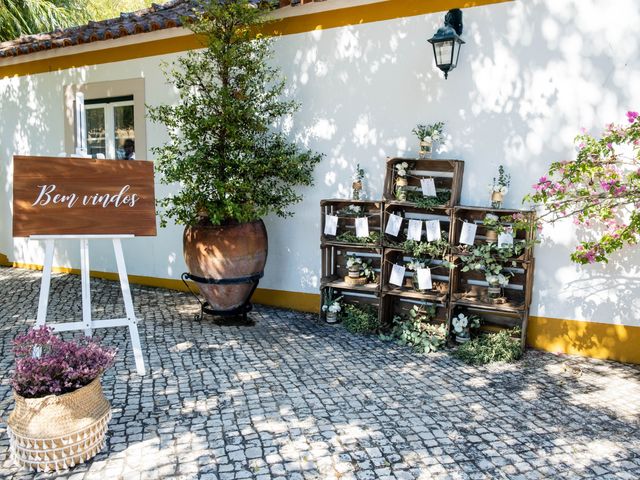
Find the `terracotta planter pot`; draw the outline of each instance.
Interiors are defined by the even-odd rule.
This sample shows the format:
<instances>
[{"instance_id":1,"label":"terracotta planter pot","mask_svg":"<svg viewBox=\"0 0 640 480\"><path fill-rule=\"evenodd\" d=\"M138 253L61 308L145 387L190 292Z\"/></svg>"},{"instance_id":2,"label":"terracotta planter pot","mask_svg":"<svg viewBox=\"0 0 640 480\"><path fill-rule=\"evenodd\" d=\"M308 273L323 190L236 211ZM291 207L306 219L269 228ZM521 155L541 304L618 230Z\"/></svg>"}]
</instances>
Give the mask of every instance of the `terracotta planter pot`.
<instances>
[{"instance_id":1,"label":"terracotta planter pot","mask_svg":"<svg viewBox=\"0 0 640 480\"><path fill-rule=\"evenodd\" d=\"M191 275L207 279L226 280L238 279L262 273L266 263L268 248L267 232L262 219L254 222L216 226L201 225L184 228L183 251L186 264ZM230 311L241 306L248 300L253 288L252 282L222 285L196 282L202 294L213 310Z\"/></svg>"}]
</instances>

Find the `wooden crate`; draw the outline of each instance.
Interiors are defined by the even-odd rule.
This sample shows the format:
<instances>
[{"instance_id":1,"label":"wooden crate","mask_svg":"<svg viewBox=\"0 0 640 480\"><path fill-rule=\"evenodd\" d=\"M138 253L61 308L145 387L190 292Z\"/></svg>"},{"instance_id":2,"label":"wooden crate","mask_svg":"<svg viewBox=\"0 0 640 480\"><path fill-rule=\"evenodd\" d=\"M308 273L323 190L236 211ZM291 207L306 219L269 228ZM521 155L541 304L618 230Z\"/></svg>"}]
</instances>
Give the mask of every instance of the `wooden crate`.
<instances>
[{"instance_id":1,"label":"wooden crate","mask_svg":"<svg viewBox=\"0 0 640 480\"><path fill-rule=\"evenodd\" d=\"M455 268L452 272L450 290L450 300L460 305L479 306L503 312L519 312L528 311L531 302L534 266L534 261L525 262L517 261L515 267L509 267L504 269L515 274L509 278L509 284L502 290L507 301L503 303L496 303L487 296L487 289L488 285L483 271L475 271L461 272L462 265L458 257L454 257Z\"/></svg>"},{"instance_id":2,"label":"wooden crate","mask_svg":"<svg viewBox=\"0 0 640 480\"><path fill-rule=\"evenodd\" d=\"M392 201L396 200L395 192L396 170L395 166L399 163L405 162L413 164L413 168L408 171L408 190L422 192L420 180L424 178L433 178L436 187L436 191L442 191L447 190L451 192L450 199L439 208L450 207L459 204L463 178L464 162L459 160L439 160L423 159L391 158L387 160L383 198L386 201ZM404 203L411 204L411 202L402 202Z\"/></svg>"},{"instance_id":3,"label":"wooden crate","mask_svg":"<svg viewBox=\"0 0 640 480\"><path fill-rule=\"evenodd\" d=\"M435 208L428 211L416 207L402 202L391 201L385 203L384 210L382 227L383 239L383 245L390 247L397 247L407 240L408 220L439 220L442 235L444 239L448 240L450 236L451 217L452 209L448 208ZM384 233L391 214L402 216L404 218L400 232L396 238L392 236ZM427 241L425 225L423 223L422 234L422 240Z\"/></svg>"},{"instance_id":4,"label":"wooden crate","mask_svg":"<svg viewBox=\"0 0 640 480\"><path fill-rule=\"evenodd\" d=\"M467 315L478 315L481 319L481 323L480 334L484 334L495 333L501 330L509 330L518 327L522 330L519 338L523 349L525 346L529 314L527 309L521 312L512 312L498 311L480 306L473 306L463 305L453 301L450 305L450 322L460 313ZM452 340L455 335L450 323L449 328Z\"/></svg>"},{"instance_id":5,"label":"wooden crate","mask_svg":"<svg viewBox=\"0 0 640 480\"><path fill-rule=\"evenodd\" d=\"M355 305L360 306L365 305L369 305L373 307L378 311L378 315L380 315L380 297L378 292L371 292L363 291L359 289L343 288L332 286L334 293L334 297L342 296L341 303L343 310L345 305ZM322 302L324 290L330 286L326 286L321 289L320 319L326 320L326 312L322 312Z\"/></svg>"},{"instance_id":6,"label":"wooden crate","mask_svg":"<svg viewBox=\"0 0 640 480\"><path fill-rule=\"evenodd\" d=\"M365 243L348 243L342 242L337 239L338 235L345 232L352 232L355 236L355 216L346 215L339 212L343 212L350 207L359 207L362 211L362 216L368 216L369 229L370 233L377 232L382 238L381 231L383 208L383 203L379 201L326 199L321 201L321 243L325 244L346 245L354 245L369 246L373 244ZM336 236L328 236L324 234L326 215L331 215L338 216L338 227Z\"/></svg>"},{"instance_id":7,"label":"wooden crate","mask_svg":"<svg viewBox=\"0 0 640 480\"><path fill-rule=\"evenodd\" d=\"M380 291L380 282L382 271L382 248L371 248L356 246L345 246L325 244L321 246L322 258L322 268L321 287L332 287L335 289L346 289L365 293L376 294ZM349 274L346 266L347 256L354 254L364 259L371 260L372 267L376 272L377 278L375 283L371 283L361 286L348 285L343 278Z\"/></svg>"},{"instance_id":8,"label":"wooden crate","mask_svg":"<svg viewBox=\"0 0 640 480\"><path fill-rule=\"evenodd\" d=\"M431 267L433 289L428 291L419 291L414 288L412 278L415 272L406 270L405 275L405 281L403 286L399 287L389 283L392 269L394 264L405 265L410 262L412 258L399 249L385 248L382 272L382 292L416 300L427 300L445 304L448 300L450 284L450 269L441 265Z\"/></svg>"},{"instance_id":9,"label":"wooden crate","mask_svg":"<svg viewBox=\"0 0 640 480\"><path fill-rule=\"evenodd\" d=\"M464 222L476 223L477 227L474 244L478 245L487 242L487 229L483 223L484 219L487 214L493 214L499 217L510 216L519 213L530 219L532 226L535 219L535 212L528 210L495 209L482 207L460 206L456 206L453 209L452 224L450 242L455 251L460 244L460 238L463 225ZM536 232L534 228L528 231L519 230L514 237L514 241L523 240L531 242L535 239ZM518 257L518 260L526 261L531 259L533 255L533 246L524 251L522 255Z\"/></svg>"},{"instance_id":10,"label":"wooden crate","mask_svg":"<svg viewBox=\"0 0 640 480\"><path fill-rule=\"evenodd\" d=\"M409 312L415 305L419 306L432 306L436 308L436 313L434 318L430 323L437 324L443 324L448 325L448 305L442 302L432 301L424 299L411 298L401 295L397 295L393 293L384 293L382 296L381 321L383 328L391 328L395 316L401 315L408 316Z\"/></svg>"}]
</instances>

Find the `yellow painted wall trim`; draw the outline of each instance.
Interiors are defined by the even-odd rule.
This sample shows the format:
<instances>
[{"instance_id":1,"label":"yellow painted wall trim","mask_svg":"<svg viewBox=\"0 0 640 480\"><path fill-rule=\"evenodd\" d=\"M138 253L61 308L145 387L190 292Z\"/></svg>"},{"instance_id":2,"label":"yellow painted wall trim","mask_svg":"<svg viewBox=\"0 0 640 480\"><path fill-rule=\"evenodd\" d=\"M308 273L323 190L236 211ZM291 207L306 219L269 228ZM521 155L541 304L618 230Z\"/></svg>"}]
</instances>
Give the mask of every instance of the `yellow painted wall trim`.
<instances>
[{"instance_id":1,"label":"yellow painted wall trim","mask_svg":"<svg viewBox=\"0 0 640 480\"><path fill-rule=\"evenodd\" d=\"M527 333L527 344L534 348L557 353L566 353L630 363L640 364L640 327L543 317L530 317Z\"/></svg>"},{"instance_id":2,"label":"yellow painted wall trim","mask_svg":"<svg viewBox=\"0 0 640 480\"><path fill-rule=\"evenodd\" d=\"M640 327L573 320L532 316L529 320L527 335L527 343L530 347L551 352L572 354L636 364L640 364ZM320 295L314 294L265 289L256 289L253 299L256 303L305 312L319 313ZM145 276L129 275L130 283L182 291L187 291L181 280L157 278ZM14 267L41 270L41 265L10 262L5 254L0 254L0 265ZM117 273L92 271L91 277L118 281ZM54 272L80 274L78 269L54 267Z\"/></svg>"},{"instance_id":3,"label":"yellow painted wall trim","mask_svg":"<svg viewBox=\"0 0 640 480\"><path fill-rule=\"evenodd\" d=\"M508 2L513 0L435 0L426 1L406 0L387 0L380 2L283 18L269 24L269 29L262 32L267 35L286 35L324 29L333 28L446 11L452 8L466 8ZM72 53L74 46L66 47L71 54L49 58L2 66L0 60L0 78L36 74L92 65L96 65L173 53L199 48L203 46L194 35L179 36L80 53Z\"/></svg>"}]
</instances>

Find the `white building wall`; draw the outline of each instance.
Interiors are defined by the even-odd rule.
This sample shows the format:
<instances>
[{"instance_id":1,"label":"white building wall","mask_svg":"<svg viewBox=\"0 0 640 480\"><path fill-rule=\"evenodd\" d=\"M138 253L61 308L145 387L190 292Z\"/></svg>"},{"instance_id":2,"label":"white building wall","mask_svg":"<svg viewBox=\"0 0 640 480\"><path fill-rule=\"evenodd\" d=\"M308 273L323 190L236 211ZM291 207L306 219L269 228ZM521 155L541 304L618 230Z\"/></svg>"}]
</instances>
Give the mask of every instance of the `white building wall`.
<instances>
[{"instance_id":1,"label":"white building wall","mask_svg":"<svg viewBox=\"0 0 640 480\"><path fill-rule=\"evenodd\" d=\"M487 185L502 163L512 175L512 187L504 205L518 209L522 197L552 161L574 158L573 138L581 127L596 133L608 122L625 120L625 112L640 106L640 90L633 87L640 80L639 39L636 33L640 18L640 6L633 0L526 0L464 10L465 40L458 69L445 81L435 66L427 40L442 23L442 13L285 36L275 40L276 61L287 78L289 91L303 106L289 124L292 137L327 156L316 171L316 186L302 190L304 202L294 207L294 219L266 218L271 243L263 288L312 293L318 293L320 270L319 237L319 201L324 198L347 197L355 165L359 162L367 173L365 190L369 198L381 198L386 156L416 156L416 143L410 131L418 123L446 122L447 140L434 157L464 159L463 205L488 205ZM155 105L175 101L175 92L166 85L158 64L173 60L174 54L4 80L0 80L0 219L0 251L16 262L41 264L43 252L35 243L11 238L11 208L10 159L13 154L54 155L63 150L63 86L67 84L145 77L146 103ZM577 240L585 235L568 224L544 229L544 241L537 249L532 315L640 326L640 282L638 274L639 252L633 248L613 257L610 265L574 266L568 257ZM130 274L176 279L185 269L181 252L181 227L160 228L158 237L126 241L125 254ZM109 244L96 242L91 259L92 270L116 271ZM79 255L72 243L57 250L55 264L78 268ZM148 148L167 140L161 126L147 123ZM158 196L168 191L158 184Z\"/></svg>"}]
</instances>

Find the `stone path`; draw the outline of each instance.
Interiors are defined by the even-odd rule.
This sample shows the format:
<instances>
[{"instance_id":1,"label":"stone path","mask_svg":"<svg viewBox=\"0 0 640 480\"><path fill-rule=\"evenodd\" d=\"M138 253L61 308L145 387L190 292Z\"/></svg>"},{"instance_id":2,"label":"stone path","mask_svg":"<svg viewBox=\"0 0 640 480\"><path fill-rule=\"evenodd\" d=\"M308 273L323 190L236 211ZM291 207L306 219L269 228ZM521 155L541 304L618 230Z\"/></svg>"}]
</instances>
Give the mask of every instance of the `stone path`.
<instances>
[{"instance_id":1,"label":"stone path","mask_svg":"<svg viewBox=\"0 0 640 480\"><path fill-rule=\"evenodd\" d=\"M194 300L183 293L144 287L133 287L134 300L140 317L144 354L150 373L142 379L136 375L124 328L105 334L104 343L119 346L118 363L103 378L106 395L112 401L113 413L106 449L90 462L60 476L39 474L35 478L100 479L294 479L429 479L434 478L471 479L640 478L640 367L530 351L521 363L478 368L466 366L446 353L418 356L406 348L372 338L352 336L340 328L320 324L315 316L259 306L252 315L256 322L254 327L218 326L209 321L194 322ZM35 318L40 273L0 267L0 417L7 418L12 406L9 378L12 369L11 340L32 325L26 318ZM81 315L79 277L67 275L53 276L51 309L59 320ZM92 281L94 305L107 306L94 310L96 318L122 314L119 288L116 282ZM13 466L9 457L5 424L0 422L0 478L27 479L35 476Z\"/></svg>"}]
</instances>

